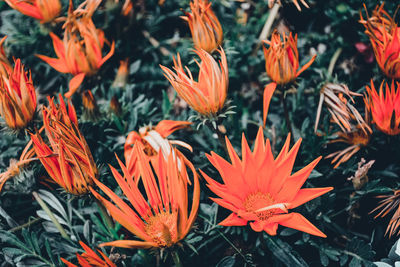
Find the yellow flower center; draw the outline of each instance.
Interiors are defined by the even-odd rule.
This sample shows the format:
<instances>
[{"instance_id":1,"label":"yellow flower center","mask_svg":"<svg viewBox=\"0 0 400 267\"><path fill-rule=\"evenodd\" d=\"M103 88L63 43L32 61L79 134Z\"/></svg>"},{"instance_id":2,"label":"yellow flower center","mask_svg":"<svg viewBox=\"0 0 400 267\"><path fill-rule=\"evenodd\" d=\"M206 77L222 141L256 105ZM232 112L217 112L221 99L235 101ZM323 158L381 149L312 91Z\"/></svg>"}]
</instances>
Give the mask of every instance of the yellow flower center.
<instances>
[{"instance_id":1,"label":"yellow flower center","mask_svg":"<svg viewBox=\"0 0 400 267\"><path fill-rule=\"evenodd\" d=\"M256 214L259 220L266 220L276 213L277 209L272 209L265 211L259 212L255 212L259 209L273 205L275 201L272 196L268 193L257 192L249 195L244 202L244 206L247 212L251 212Z\"/></svg>"},{"instance_id":2,"label":"yellow flower center","mask_svg":"<svg viewBox=\"0 0 400 267\"><path fill-rule=\"evenodd\" d=\"M178 234L177 225L178 216L177 212L169 213L171 212L162 212L150 217L146 221L145 231L153 240L160 247L169 247L176 243L178 238Z\"/></svg>"}]
</instances>

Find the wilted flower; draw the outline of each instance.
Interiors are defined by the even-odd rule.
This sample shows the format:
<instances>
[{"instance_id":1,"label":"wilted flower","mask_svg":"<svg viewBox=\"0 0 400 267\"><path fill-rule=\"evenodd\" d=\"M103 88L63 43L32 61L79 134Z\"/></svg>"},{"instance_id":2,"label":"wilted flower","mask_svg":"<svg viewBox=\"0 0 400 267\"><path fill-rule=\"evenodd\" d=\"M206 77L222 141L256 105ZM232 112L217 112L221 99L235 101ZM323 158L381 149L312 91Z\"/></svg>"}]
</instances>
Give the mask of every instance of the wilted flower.
<instances>
[{"instance_id":1,"label":"wilted flower","mask_svg":"<svg viewBox=\"0 0 400 267\"><path fill-rule=\"evenodd\" d=\"M378 65L387 77L394 79L400 79L400 27L398 27L394 20L384 9L384 4L377 5L373 12L371 18L369 15L364 4L367 15L367 19L365 20L360 11L360 21L365 27L365 33L370 37L370 41L372 45Z\"/></svg>"},{"instance_id":2,"label":"wilted flower","mask_svg":"<svg viewBox=\"0 0 400 267\"><path fill-rule=\"evenodd\" d=\"M141 143L137 143L134 148L138 154L137 167L139 171L140 180L125 172L123 177L112 167L110 167L113 174L124 194L124 198L130 202L129 205L120 198L110 189L101 183L96 178L94 181L98 186L116 205L107 200L98 193L92 189L91 190L94 196L102 202L113 218L138 238L142 240L119 240L101 244L101 246L112 246L130 248L166 248L171 247L176 244L185 237L190 230L197 216L197 212L199 204L200 188L197 174L194 168L191 168L194 183L192 203L190 212L189 214L188 184L187 180L181 177L176 157L173 157L172 153L165 159L163 155L159 154L154 165L144 153ZM140 192L139 188L144 188L147 198ZM121 167L123 170L127 168L120 162Z\"/></svg>"},{"instance_id":3,"label":"wilted flower","mask_svg":"<svg viewBox=\"0 0 400 267\"><path fill-rule=\"evenodd\" d=\"M50 22L56 18L60 14L61 10L61 4L59 0L5 0L10 7L20 12L25 15L32 17L40 21L40 23L46 23Z\"/></svg>"},{"instance_id":4,"label":"wilted flower","mask_svg":"<svg viewBox=\"0 0 400 267\"><path fill-rule=\"evenodd\" d=\"M192 122L183 121L161 120L155 127L147 126L140 128L138 132L133 131L128 134L124 147L124 154L128 171L134 176L136 177L138 173L135 173L137 156L133 148L136 143L140 143L144 153L154 161L157 159L160 150L166 160L170 154L176 151L178 159L178 164L181 165L182 163L192 165L181 152L173 149L173 145L178 145L186 148L192 152L192 147L188 144L178 140L168 140L167 137L177 130L185 128L189 126ZM187 173L182 173L183 176L187 177ZM185 172L185 168L178 167Z\"/></svg>"},{"instance_id":5,"label":"wilted flower","mask_svg":"<svg viewBox=\"0 0 400 267\"><path fill-rule=\"evenodd\" d=\"M268 0L268 4L269 8L272 8L275 3L281 5L281 0ZM298 2L298 0L292 0L293 3L300 12L301 10L301 8ZM309 8L308 4L304 1L306 0L300 0L301 3L307 8Z\"/></svg>"},{"instance_id":6,"label":"wilted flower","mask_svg":"<svg viewBox=\"0 0 400 267\"><path fill-rule=\"evenodd\" d=\"M304 168L291 175L292 170L301 141L296 142L293 148L289 151L290 137L289 135L279 155L274 160L269 140L264 141L263 131L261 126L256 137L253 153L250 149L244 136L242 138L242 161L237 154L226 137L226 144L231 160L231 164L213 152L207 157L211 163L219 172L223 180L223 184L217 182L203 172L201 172L208 183L208 187L220 198L211 198L215 202L233 212L228 217L218 224L225 226L244 226L249 222L252 229L257 232L264 231L271 235L276 235L278 224L321 237L327 237L299 213L288 213L289 209L295 208L330 191L333 187L321 188L310 188L300 189L321 157L318 158Z\"/></svg>"},{"instance_id":7,"label":"wilted flower","mask_svg":"<svg viewBox=\"0 0 400 267\"><path fill-rule=\"evenodd\" d=\"M91 0L89 3L94 2L85 9L78 9L73 12L69 10L69 17L64 25L65 30L63 40L59 39L55 34L50 33L57 58L52 58L42 55L36 55L41 59L58 71L62 73L69 73L74 76L69 83L69 91L64 95L69 98L76 91L86 76L94 75L100 68L114 53L115 43L113 42L107 55L103 57L102 54L104 43L110 44L105 38L102 30L96 28L90 16L91 16L97 6L97 2ZM82 12L85 15L82 19L76 19Z\"/></svg>"},{"instance_id":8,"label":"wilted flower","mask_svg":"<svg viewBox=\"0 0 400 267\"><path fill-rule=\"evenodd\" d=\"M371 113L373 121L379 130L389 135L396 135L400 133L400 93L399 82L392 81L390 88L388 83L386 83L386 89L384 94L383 89L384 85L384 81L380 84L379 94L375 88L372 79L371 82L371 87L367 86L366 87L367 94L364 100L367 108Z\"/></svg>"},{"instance_id":9,"label":"wilted flower","mask_svg":"<svg viewBox=\"0 0 400 267\"><path fill-rule=\"evenodd\" d=\"M96 120L98 117L100 113L96 100L90 90L87 90L82 93L82 104L84 108L84 113L83 113L86 118L92 120Z\"/></svg>"},{"instance_id":10,"label":"wilted flower","mask_svg":"<svg viewBox=\"0 0 400 267\"><path fill-rule=\"evenodd\" d=\"M195 51L201 59L201 63L196 62L200 69L197 83L193 78L191 72L186 68L188 74L186 74L181 62L180 57L178 53L177 59L174 58L174 69L176 73L164 66L161 66L165 76L180 96L196 111L202 115L207 116L215 116L224 106L227 94L228 84L228 68L225 54L223 48L217 51L220 53L221 59L218 64L211 55L204 50L199 49Z\"/></svg>"},{"instance_id":11,"label":"wilted flower","mask_svg":"<svg viewBox=\"0 0 400 267\"><path fill-rule=\"evenodd\" d=\"M129 60L128 58L124 60L122 60L120 61L120 65L118 69L117 74L113 82L112 87L118 88L122 88L126 86L128 77L128 64Z\"/></svg>"},{"instance_id":12,"label":"wilted flower","mask_svg":"<svg viewBox=\"0 0 400 267\"><path fill-rule=\"evenodd\" d=\"M357 190L361 189L368 181L368 172L369 170L375 162L375 160L370 160L370 161L366 163L366 161L364 158L360 158L362 159L358 162L358 166L357 170L354 175L346 179L352 181L354 189Z\"/></svg>"},{"instance_id":13,"label":"wilted flower","mask_svg":"<svg viewBox=\"0 0 400 267\"><path fill-rule=\"evenodd\" d=\"M267 74L273 82L279 85L284 85L289 83L293 81L305 70L314 62L316 55L313 56L309 62L299 69L299 58L297 46L297 33L293 39L292 32L287 36L284 32L282 37L276 30L272 34L271 41L263 41L269 45L269 49L264 46L264 52L266 64L266 70Z\"/></svg>"},{"instance_id":14,"label":"wilted flower","mask_svg":"<svg viewBox=\"0 0 400 267\"><path fill-rule=\"evenodd\" d=\"M354 107L348 111L344 110L347 112L351 112L343 116L346 118L351 118L352 120L347 121L350 125L350 130L344 129L338 119L333 120L341 127L341 131L335 133L336 138L328 143L346 143L350 145L342 150L330 154L325 158L334 158L331 162L332 164L337 163L333 168L337 168L340 164L345 162L348 160L363 147L365 147L369 143L372 132L367 110L365 115L365 119L363 119L357 110ZM331 113L333 118L334 114L335 113Z\"/></svg>"},{"instance_id":15,"label":"wilted flower","mask_svg":"<svg viewBox=\"0 0 400 267\"><path fill-rule=\"evenodd\" d=\"M79 255L78 252L76 255L78 262L81 267L117 267L103 252L98 249L97 251L101 256L101 257L96 254L92 249L81 241L79 243L85 251L85 252ZM65 259L61 258L62 262L68 266L66 267L77 267L77 265L73 264Z\"/></svg>"},{"instance_id":16,"label":"wilted flower","mask_svg":"<svg viewBox=\"0 0 400 267\"><path fill-rule=\"evenodd\" d=\"M43 121L46 133L50 146L45 143L40 134L32 134L31 136L37 156L53 181L62 187L68 192L75 195L81 195L88 192L88 187L93 184L93 179L97 177L98 173L97 168L85 139L78 128L78 123L75 110L72 104L68 102L68 109L60 94L59 98L60 104L56 105L53 98L49 98L49 107L44 107L43 112Z\"/></svg>"},{"instance_id":17,"label":"wilted flower","mask_svg":"<svg viewBox=\"0 0 400 267\"><path fill-rule=\"evenodd\" d=\"M331 115L333 120L338 124L343 131L351 131L351 120L363 121L363 119L356 109L349 102L344 96L345 96L354 103L352 96L361 96L363 95L350 91L345 84L326 83L320 91L320 96L316 118L314 132L317 132L317 129L322 109L322 105L325 103Z\"/></svg>"},{"instance_id":18,"label":"wilted flower","mask_svg":"<svg viewBox=\"0 0 400 267\"><path fill-rule=\"evenodd\" d=\"M373 210L369 213L378 212L376 211L380 210L378 214L374 217L375 219L378 217L384 217L390 213L390 212L395 211L391 219L390 220L385 234L389 233L389 237L391 237L396 234L396 235L400 235L398 229L400 225L400 190L394 190L393 195L382 195L377 197L382 199L379 204L374 210Z\"/></svg>"},{"instance_id":19,"label":"wilted flower","mask_svg":"<svg viewBox=\"0 0 400 267\"><path fill-rule=\"evenodd\" d=\"M21 64L20 59L16 59L14 69L4 64L3 65L7 71L7 75L0 75L0 113L9 128L16 130L26 127L33 118L35 113L37 104L36 99L36 94L30 73L29 77L24 70L24 66Z\"/></svg>"},{"instance_id":20,"label":"wilted flower","mask_svg":"<svg viewBox=\"0 0 400 267\"><path fill-rule=\"evenodd\" d=\"M223 38L223 32L222 28L218 19L214 13L211 7L211 3L207 0L194 0L190 3L191 13L185 12L186 16L181 17L188 22L195 48L198 49L202 49L210 53L217 49L221 45Z\"/></svg>"}]
</instances>

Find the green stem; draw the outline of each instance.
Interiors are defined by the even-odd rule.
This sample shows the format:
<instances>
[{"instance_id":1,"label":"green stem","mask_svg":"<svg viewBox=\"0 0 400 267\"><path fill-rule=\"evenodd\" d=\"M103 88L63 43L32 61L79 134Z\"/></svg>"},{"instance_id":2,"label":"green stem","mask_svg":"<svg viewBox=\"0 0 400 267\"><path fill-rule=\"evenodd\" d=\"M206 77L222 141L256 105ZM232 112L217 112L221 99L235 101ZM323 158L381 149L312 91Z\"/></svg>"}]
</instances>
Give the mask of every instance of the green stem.
<instances>
[{"instance_id":1,"label":"green stem","mask_svg":"<svg viewBox=\"0 0 400 267\"><path fill-rule=\"evenodd\" d=\"M34 192L32 193L34 197L43 210L44 210L56 227L62 236L63 237L66 239L70 240L70 238L56 218L45 202L42 200L37 192Z\"/></svg>"},{"instance_id":2,"label":"green stem","mask_svg":"<svg viewBox=\"0 0 400 267\"><path fill-rule=\"evenodd\" d=\"M176 250L173 250L172 253L172 257L174 261L176 267L183 267L182 262L181 262L178 254Z\"/></svg>"},{"instance_id":3,"label":"green stem","mask_svg":"<svg viewBox=\"0 0 400 267\"><path fill-rule=\"evenodd\" d=\"M218 139L226 154L227 157L229 154L226 145L225 140L225 136L218 128L218 124L214 125L217 127L215 127L214 127L211 123L207 124L210 129L217 134Z\"/></svg>"},{"instance_id":4,"label":"green stem","mask_svg":"<svg viewBox=\"0 0 400 267\"><path fill-rule=\"evenodd\" d=\"M39 217L40 218L35 218L29 221L28 222L21 225L15 227L9 230L11 232L16 232L32 225L41 221L43 219Z\"/></svg>"},{"instance_id":5,"label":"green stem","mask_svg":"<svg viewBox=\"0 0 400 267\"><path fill-rule=\"evenodd\" d=\"M96 198L95 199L95 200L97 204L101 214L105 221L109 228L114 228L114 224L112 218L111 218L103 204Z\"/></svg>"},{"instance_id":6,"label":"green stem","mask_svg":"<svg viewBox=\"0 0 400 267\"><path fill-rule=\"evenodd\" d=\"M293 135L292 124L290 118L289 112L286 101L285 95L285 91L283 90L281 95L280 96L281 102L284 110L284 114L286 123L286 126L288 130L291 135L291 140L293 141L294 136Z\"/></svg>"}]
</instances>

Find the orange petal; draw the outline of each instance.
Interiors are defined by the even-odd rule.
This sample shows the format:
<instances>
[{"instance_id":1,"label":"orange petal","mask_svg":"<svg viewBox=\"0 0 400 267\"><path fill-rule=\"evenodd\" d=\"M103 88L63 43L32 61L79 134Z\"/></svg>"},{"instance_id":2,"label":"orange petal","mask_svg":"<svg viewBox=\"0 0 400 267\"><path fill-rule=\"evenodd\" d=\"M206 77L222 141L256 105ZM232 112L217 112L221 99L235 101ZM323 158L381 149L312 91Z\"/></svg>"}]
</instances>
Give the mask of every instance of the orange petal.
<instances>
[{"instance_id":1,"label":"orange petal","mask_svg":"<svg viewBox=\"0 0 400 267\"><path fill-rule=\"evenodd\" d=\"M152 242L148 242L132 240L118 240L116 241L108 242L100 244L99 246L102 247L107 246L111 246L127 248L133 248L148 249L152 247L158 247L158 245L156 243Z\"/></svg>"},{"instance_id":2,"label":"orange petal","mask_svg":"<svg viewBox=\"0 0 400 267\"><path fill-rule=\"evenodd\" d=\"M301 189L297 194L293 200L293 201L289 203L289 209L293 209L303 204L328 192L334 189L332 188L334 187L327 187L323 188L311 188Z\"/></svg>"},{"instance_id":3,"label":"orange petal","mask_svg":"<svg viewBox=\"0 0 400 267\"><path fill-rule=\"evenodd\" d=\"M267 85L264 90L263 99L263 124L265 125L268 112L271 99L273 95L276 88L277 84L273 82Z\"/></svg>"},{"instance_id":4,"label":"orange petal","mask_svg":"<svg viewBox=\"0 0 400 267\"><path fill-rule=\"evenodd\" d=\"M287 227L291 228L308 233L312 235L314 235L322 237L326 237L327 236L323 233L310 222L303 216L301 214L297 213L289 213L291 214L277 215L272 217L269 221L272 222L276 222L281 225Z\"/></svg>"},{"instance_id":5,"label":"orange petal","mask_svg":"<svg viewBox=\"0 0 400 267\"><path fill-rule=\"evenodd\" d=\"M219 223L219 225L224 226L243 226L247 225L247 220L241 219L243 218L238 217L236 213L231 213L228 217Z\"/></svg>"},{"instance_id":6,"label":"orange petal","mask_svg":"<svg viewBox=\"0 0 400 267\"><path fill-rule=\"evenodd\" d=\"M310 61L303 66L299 71L297 71L296 77L297 77L311 65L314 61L316 57L316 55L314 55L310 60Z\"/></svg>"},{"instance_id":7,"label":"orange petal","mask_svg":"<svg viewBox=\"0 0 400 267\"><path fill-rule=\"evenodd\" d=\"M83 81L85 77L85 73L81 73L76 75L70 80L69 85L69 91L63 95L69 99L75 92L79 87Z\"/></svg>"}]
</instances>

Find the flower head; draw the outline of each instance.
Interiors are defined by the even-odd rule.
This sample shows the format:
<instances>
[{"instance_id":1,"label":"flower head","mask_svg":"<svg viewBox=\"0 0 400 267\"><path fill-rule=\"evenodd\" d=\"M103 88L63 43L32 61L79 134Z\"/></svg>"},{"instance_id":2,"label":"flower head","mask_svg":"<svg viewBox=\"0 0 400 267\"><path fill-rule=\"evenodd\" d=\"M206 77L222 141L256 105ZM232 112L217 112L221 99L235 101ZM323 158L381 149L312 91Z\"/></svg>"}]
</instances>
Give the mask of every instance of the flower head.
<instances>
[{"instance_id":1,"label":"flower head","mask_svg":"<svg viewBox=\"0 0 400 267\"><path fill-rule=\"evenodd\" d=\"M379 89L379 94L375 88L372 80L371 82L371 86L366 86L367 96L364 98L367 109L371 113L373 122L377 127L381 131L389 135L396 135L400 133L400 83L392 81L390 88L387 82L385 88L385 93L383 92L384 84L386 82L382 82Z\"/></svg>"},{"instance_id":2,"label":"flower head","mask_svg":"<svg viewBox=\"0 0 400 267\"><path fill-rule=\"evenodd\" d=\"M33 119L36 109L37 104L35 88L34 88L31 75L28 76L24 70L24 66L21 64L20 59L16 59L14 69L4 64L2 65L7 71L7 75L0 75L0 113L9 128L16 130L24 128Z\"/></svg>"},{"instance_id":3,"label":"flower head","mask_svg":"<svg viewBox=\"0 0 400 267\"><path fill-rule=\"evenodd\" d=\"M40 23L46 23L50 22L56 18L60 14L61 10L61 4L59 0L5 0L10 7L20 12L25 15L32 17L40 21Z\"/></svg>"},{"instance_id":4,"label":"flower head","mask_svg":"<svg viewBox=\"0 0 400 267\"><path fill-rule=\"evenodd\" d=\"M221 45L223 38L223 32L222 28L218 19L214 13L211 7L211 3L207 0L194 0L190 3L191 13L185 12L186 16L181 17L188 22L195 48L198 49L202 49L210 53L217 49Z\"/></svg>"},{"instance_id":5,"label":"flower head","mask_svg":"<svg viewBox=\"0 0 400 267\"><path fill-rule=\"evenodd\" d=\"M124 154L128 171L136 178L138 175L136 165L137 155L133 148L136 143L140 143L144 153L154 161L156 160L160 151L166 160L170 154L177 152L176 156L178 157L178 163L181 170L185 171L187 169L180 166L182 163L192 165L181 152L173 149L173 145L178 145L186 148L192 152L192 147L188 144L178 140L168 140L167 137L177 130L190 126L191 122L183 121L161 120L155 127L147 126L140 128L138 132L133 131L128 134L124 147ZM186 177L187 173L182 174Z\"/></svg>"},{"instance_id":6,"label":"flower head","mask_svg":"<svg viewBox=\"0 0 400 267\"><path fill-rule=\"evenodd\" d=\"M265 41L265 43L269 45L269 49L264 46L264 52L266 64L266 71L271 80L276 83L280 85L284 85L292 82L305 70L314 62L316 55L313 56L309 62L299 69L299 58L297 46L297 34L294 38L291 32L287 36L284 32L282 37L276 30L272 34L271 41Z\"/></svg>"},{"instance_id":7,"label":"flower head","mask_svg":"<svg viewBox=\"0 0 400 267\"><path fill-rule=\"evenodd\" d=\"M110 189L101 183L96 178L94 181L98 186L115 204L111 202L92 189L91 190L94 196L102 202L109 212L111 216L129 231L143 241L137 240L120 240L104 243L100 246L112 246L130 248L165 248L170 247L176 244L185 237L191 228L196 218L199 204L200 190L199 182L195 169L191 168L193 175L194 186L191 207L189 213L188 188L187 179L183 179L180 173L177 160L171 153L166 160L160 152L154 165L146 155L141 144L137 143L134 148L138 155L137 167L140 180L125 172L123 178L114 168L110 167L115 179L117 181L130 205L125 202ZM138 190L143 187L147 197ZM120 161L120 165L123 170L127 168Z\"/></svg>"},{"instance_id":8,"label":"flower head","mask_svg":"<svg viewBox=\"0 0 400 267\"><path fill-rule=\"evenodd\" d=\"M212 165L216 168L222 177L223 183L218 183L203 172L201 172L208 183L208 187L220 198L212 198L213 201L233 212L219 225L228 226L244 226L249 222L253 230L259 232L264 230L271 235L275 235L279 224L325 238L325 235L300 214L288 211L330 191L333 187L300 189L309 175L320 159L320 157L302 169L291 175L291 173L301 141L300 139L289 151L290 135L287 139L279 155L274 159L271 149L269 140L264 141L262 128L260 127L256 138L253 153L250 149L244 136L242 138L242 160L238 157L227 137L226 142L231 164L213 152L207 156Z\"/></svg>"},{"instance_id":9,"label":"flower head","mask_svg":"<svg viewBox=\"0 0 400 267\"><path fill-rule=\"evenodd\" d=\"M78 262L81 267L116 267L116 263L115 265L102 251L98 250L97 250L101 257L96 254L92 249L81 241L79 243L85 251L85 252L79 255L78 252L76 255ZM68 267L76 267L78 266L62 258L61 259L67 266Z\"/></svg>"},{"instance_id":10,"label":"flower head","mask_svg":"<svg viewBox=\"0 0 400 267\"><path fill-rule=\"evenodd\" d=\"M113 82L112 87L119 88L123 88L126 86L128 77L128 66L129 60L127 57L125 60L121 60L120 63L120 65L118 69L117 74Z\"/></svg>"},{"instance_id":11,"label":"flower head","mask_svg":"<svg viewBox=\"0 0 400 267\"><path fill-rule=\"evenodd\" d=\"M100 112L98 107L97 102L92 93L90 90L87 90L82 93L82 104L84 108L84 110L83 114L87 119L92 120L96 120L98 117Z\"/></svg>"},{"instance_id":12,"label":"flower head","mask_svg":"<svg viewBox=\"0 0 400 267\"><path fill-rule=\"evenodd\" d=\"M393 211L394 211L392 218L390 220L385 234L389 234L389 237L391 237L396 234L396 236L400 234L399 230L398 230L400 226L400 190L393 190L393 195L382 195L377 197L382 199L379 203L379 205L373 210L370 213L378 212L378 214L374 217L375 219L379 217L384 217Z\"/></svg>"},{"instance_id":13,"label":"flower head","mask_svg":"<svg viewBox=\"0 0 400 267\"><path fill-rule=\"evenodd\" d=\"M98 172L97 168L85 139L78 128L78 123L74 107L71 103L68 103L68 109L60 94L59 98L60 104L56 105L53 98L49 98L49 107L44 107L43 112L43 121L45 130L49 145L45 143L40 134L32 134L31 136L37 156L53 181L62 187L69 193L76 195L87 194L89 186L93 183L92 180L98 176Z\"/></svg>"},{"instance_id":14,"label":"flower head","mask_svg":"<svg viewBox=\"0 0 400 267\"><path fill-rule=\"evenodd\" d=\"M74 12L70 11L67 20L64 25L65 30L63 40L62 40L54 34L50 33L57 58L52 58L42 55L36 55L41 59L58 71L62 73L69 73L74 76L69 83L69 91L64 95L70 98L83 81L84 77L94 75L107 60L113 55L115 47L114 41L110 46L110 50L107 55L103 57L103 49L105 43L109 44L104 35L103 31L96 28L91 18L96 6L96 2L91 1L92 5L88 5L86 9L78 9ZM78 16L84 16L78 20Z\"/></svg>"},{"instance_id":15,"label":"flower head","mask_svg":"<svg viewBox=\"0 0 400 267\"><path fill-rule=\"evenodd\" d=\"M360 11L360 21L365 27L365 32L369 37L374 51L375 57L379 66L386 76L393 79L400 79L400 27L398 27L394 20L384 9L384 4L377 5L373 12L371 17L367 14L367 19L364 19ZM364 6L366 11L365 4Z\"/></svg>"},{"instance_id":16,"label":"flower head","mask_svg":"<svg viewBox=\"0 0 400 267\"><path fill-rule=\"evenodd\" d=\"M221 59L218 64L211 55L204 50L199 49L194 50L201 59L201 63L196 62L200 69L197 83L193 78L191 73L186 66L187 74L186 74L181 62L179 53L176 60L174 57L174 66L175 74L171 69L161 66L165 76L179 95L182 98L196 111L202 115L207 116L215 116L224 106L227 94L228 84L228 68L225 54L222 48L217 51L220 53Z\"/></svg>"}]
</instances>

